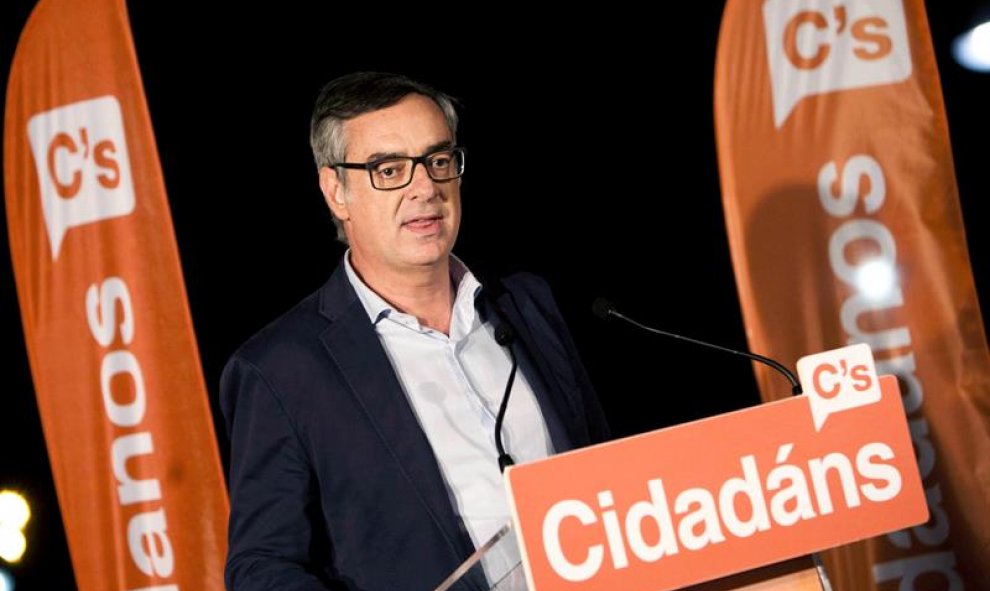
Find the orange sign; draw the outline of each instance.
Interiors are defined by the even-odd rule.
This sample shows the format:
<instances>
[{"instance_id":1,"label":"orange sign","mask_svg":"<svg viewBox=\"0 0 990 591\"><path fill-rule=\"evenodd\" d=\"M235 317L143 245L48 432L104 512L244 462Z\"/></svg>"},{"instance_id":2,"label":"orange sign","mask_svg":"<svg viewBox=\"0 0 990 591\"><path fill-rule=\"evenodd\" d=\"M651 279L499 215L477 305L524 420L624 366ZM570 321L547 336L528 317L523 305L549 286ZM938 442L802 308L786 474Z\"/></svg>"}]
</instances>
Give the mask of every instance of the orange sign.
<instances>
[{"instance_id":1,"label":"orange sign","mask_svg":"<svg viewBox=\"0 0 990 591\"><path fill-rule=\"evenodd\" d=\"M604 444L512 468L506 473L515 525L531 590L663 591L705 581L924 522L929 517L895 377L859 372L875 393L842 408L833 399L860 395L845 391L863 383L835 372L829 375L845 389L829 398L817 396L832 406L818 431L809 396L796 397Z\"/></svg>"},{"instance_id":2,"label":"orange sign","mask_svg":"<svg viewBox=\"0 0 990 591\"><path fill-rule=\"evenodd\" d=\"M223 589L222 570L226 547L227 498L156 149L123 0L40 0L24 29L11 67L4 125L4 177L10 244L26 342L39 408L78 587L82 591L163 591Z\"/></svg>"},{"instance_id":3,"label":"orange sign","mask_svg":"<svg viewBox=\"0 0 990 591\"><path fill-rule=\"evenodd\" d=\"M926 524L831 552L824 557L836 591L944 591L948 589L990 589L990 428L990 354L968 255L937 68L923 0L727 0L723 16L715 75L715 114L722 188L728 235L750 348L790 366L804 353L864 342L872 348L878 372L898 377L931 518ZM755 368L763 399L774 400L790 395L784 382L763 367Z\"/></svg>"}]
</instances>

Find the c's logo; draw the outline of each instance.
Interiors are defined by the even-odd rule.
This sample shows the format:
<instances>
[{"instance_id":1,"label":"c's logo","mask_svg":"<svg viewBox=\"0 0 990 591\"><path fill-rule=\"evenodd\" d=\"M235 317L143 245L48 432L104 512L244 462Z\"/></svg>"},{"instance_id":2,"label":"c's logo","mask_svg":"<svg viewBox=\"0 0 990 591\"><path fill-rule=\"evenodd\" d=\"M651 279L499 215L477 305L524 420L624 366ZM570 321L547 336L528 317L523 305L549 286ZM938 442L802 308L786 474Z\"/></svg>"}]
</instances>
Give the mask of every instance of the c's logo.
<instances>
[{"instance_id":1,"label":"c's logo","mask_svg":"<svg viewBox=\"0 0 990 591\"><path fill-rule=\"evenodd\" d=\"M873 358L868 345L859 344L800 358L797 365L802 386L809 399L816 430L820 430L830 414L878 402L881 396Z\"/></svg>"},{"instance_id":2,"label":"c's logo","mask_svg":"<svg viewBox=\"0 0 990 591\"><path fill-rule=\"evenodd\" d=\"M120 105L114 96L105 96L64 106L34 115L28 122L28 133L38 176L43 210L54 261L58 257L65 234L70 228L103 220L130 214L135 208L135 197Z\"/></svg>"},{"instance_id":3,"label":"c's logo","mask_svg":"<svg viewBox=\"0 0 990 591\"><path fill-rule=\"evenodd\" d=\"M783 51L790 63L796 68L808 70L814 69L824 64L831 54L833 45L829 38L837 39L844 35L852 37L847 42L854 57L864 60L875 60L884 58L892 52L893 42L888 32L889 23L882 16L864 16L850 24L847 8L843 3L834 7L831 16L818 11L810 10L799 12L788 21L783 31ZM809 37L810 41L800 42L803 36Z\"/></svg>"},{"instance_id":4,"label":"c's logo","mask_svg":"<svg viewBox=\"0 0 990 591\"><path fill-rule=\"evenodd\" d=\"M80 166L69 172L67 179L60 175L57 165L60 150L66 153L62 159L64 161L75 158L84 162L90 157L90 150L88 128L78 130L79 143L72 136L64 132L58 133L50 142L47 157L48 172L58 195L63 198L74 198L80 190L82 183L82 171ZM108 139L97 143L92 151L93 164L100 170L96 176L96 180L104 189L116 189L120 184L120 168L116 157L116 146L112 140Z\"/></svg>"},{"instance_id":5,"label":"c's logo","mask_svg":"<svg viewBox=\"0 0 990 591\"><path fill-rule=\"evenodd\" d=\"M874 381L873 377L869 372L869 368L863 364L854 365L850 368L847 360L841 359L838 367L830 363L826 362L819 365L812 371L812 386L817 395L825 399L833 399L841 392L844 384L858 392L863 392L869 389Z\"/></svg>"},{"instance_id":6,"label":"c's logo","mask_svg":"<svg viewBox=\"0 0 990 591\"><path fill-rule=\"evenodd\" d=\"M910 77L912 70L903 6L899 0L766 0L763 7L764 24L773 95L775 126L781 127L799 101L811 95L898 82Z\"/></svg>"}]
</instances>

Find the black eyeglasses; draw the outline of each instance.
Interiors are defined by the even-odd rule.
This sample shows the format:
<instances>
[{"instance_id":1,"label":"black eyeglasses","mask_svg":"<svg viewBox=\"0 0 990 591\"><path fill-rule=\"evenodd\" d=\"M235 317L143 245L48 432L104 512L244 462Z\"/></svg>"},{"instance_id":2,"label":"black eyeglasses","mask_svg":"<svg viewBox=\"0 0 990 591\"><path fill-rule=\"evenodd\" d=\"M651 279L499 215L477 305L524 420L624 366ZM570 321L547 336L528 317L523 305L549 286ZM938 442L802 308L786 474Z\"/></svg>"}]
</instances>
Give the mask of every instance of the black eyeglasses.
<instances>
[{"instance_id":1,"label":"black eyeglasses","mask_svg":"<svg viewBox=\"0 0 990 591\"><path fill-rule=\"evenodd\" d=\"M336 163L329 166L351 169L363 169L368 171L372 186L380 190L395 190L408 186L412 181L416 164L422 163L431 179L437 182L445 182L458 178L463 175L465 167L465 149L458 147L439 150L417 157L388 157L365 163Z\"/></svg>"}]
</instances>

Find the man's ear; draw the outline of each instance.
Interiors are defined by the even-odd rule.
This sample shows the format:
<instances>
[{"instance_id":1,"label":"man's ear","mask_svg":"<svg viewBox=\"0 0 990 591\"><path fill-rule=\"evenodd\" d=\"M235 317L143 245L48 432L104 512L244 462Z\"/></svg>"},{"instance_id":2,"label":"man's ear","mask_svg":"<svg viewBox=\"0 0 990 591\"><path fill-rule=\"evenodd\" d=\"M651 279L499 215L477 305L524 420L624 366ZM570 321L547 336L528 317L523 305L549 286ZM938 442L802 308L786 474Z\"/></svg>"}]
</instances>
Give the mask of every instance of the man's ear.
<instances>
[{"instance_id":1,"label":"man's ear","mask_svg":"<svg viewBox=\"0 0 990 591\"><path fill-rule=\"evenodd\" d=\"M329 167L321 167L319 171L319 184L326 203L332 212L338 219L343 220L349 219L349 214L346 201L344 198L344 189L337 174L336 169Z\"/></svg>"}]
</instances>

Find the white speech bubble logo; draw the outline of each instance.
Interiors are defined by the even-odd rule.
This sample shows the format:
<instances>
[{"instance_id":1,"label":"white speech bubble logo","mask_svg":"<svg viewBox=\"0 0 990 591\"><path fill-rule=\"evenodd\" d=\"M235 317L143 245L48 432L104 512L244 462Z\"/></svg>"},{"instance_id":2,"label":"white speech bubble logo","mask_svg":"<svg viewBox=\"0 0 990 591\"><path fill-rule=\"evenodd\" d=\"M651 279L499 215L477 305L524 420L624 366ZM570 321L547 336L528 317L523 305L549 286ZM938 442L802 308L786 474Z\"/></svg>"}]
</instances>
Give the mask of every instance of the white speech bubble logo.
<instances>
[{"instance_id":1,"label":"white speech bubble logo","mask_svg":"<svg viewBox=\"0 0 990 591\"><path fill-rule=\"evenodd\" d=\"M809 96L831 92L900 82L910 77L912 66L904 10L900 0L768 0L762 5L772 91L775 127L780 128L799 101Z\"/></svg>"},{"instance_id":2,"label":"white speech bubble logo","mask_svg":"<svg viewBox=\"0 0 990 591\"><path fill-rule=\"evenodd\" d=\"M114 96L105 96L67 105L35 115L28 121L27 129L39 180L41 201L54 261L58 257L66 232L71 228L98 221L130 214L135 209L135 196L120 104Z\"/></svg>"},{"instance_id":3,"label":"white speech bubble logo","mask_svg":"<svg viewBox=\"0 0 990 591\"><path fill-rule=\"evenodd\" d=\"M828 416L833 413L876 403L881 399L881 391L871 350L867 344L859 344L803 357L798 361L797 366L802 388L808 397L816 431L820 431Z\"/></svg>"}]
</instances>

